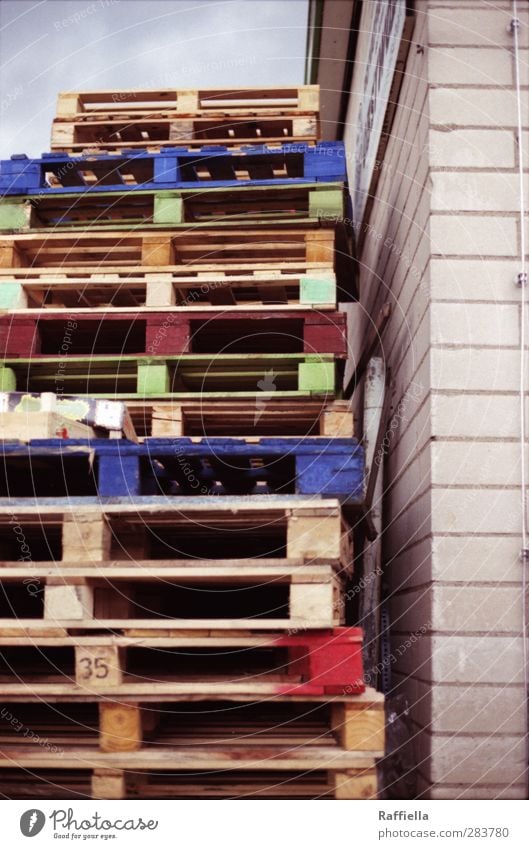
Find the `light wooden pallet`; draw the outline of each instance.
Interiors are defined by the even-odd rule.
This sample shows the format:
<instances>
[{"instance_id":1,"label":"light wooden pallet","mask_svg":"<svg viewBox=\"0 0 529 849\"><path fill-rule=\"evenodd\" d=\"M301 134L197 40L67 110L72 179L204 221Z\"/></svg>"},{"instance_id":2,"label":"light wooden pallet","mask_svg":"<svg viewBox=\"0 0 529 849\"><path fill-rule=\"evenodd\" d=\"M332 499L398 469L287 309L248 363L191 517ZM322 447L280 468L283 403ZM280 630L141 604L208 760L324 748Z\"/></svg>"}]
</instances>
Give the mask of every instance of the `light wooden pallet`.
<instances>
[{"instance_id":1,"label":"light wooden pallet","mask_svg":"<svg viewBox=\"0 0 529 849\"><path fill-rule=\"evenodd\" d=\"M143 230L139 228L129 233L123 231L79 233L20 233L0 237L0 268L5 269L2 274L29 274L29 278L59 274L101 275L102 271L123 275L134 275L148 273L169 273L192 276L201 273L215 273L288 272L309 274L316 270L333 270L338 255L348 253L342 228L300 225L294 226L290 223L276 226L209 228L206 232L193 230Z\"/></svg>"},{"instance_id":2,"label":"light wooden pallet","mask_svg":"<svg viewBox=\"0 0 529 849\"><path fill-rule=\"evenodd\" d=\"M36 309L62 310L67 315L73 310L110 309L125 316L134 308L150 311L165 307L168 312L183 310L191 313L207 307L246 310L269 309L271 305L281 305L288 309L310 306L322 311L334 309L338 298L335 274L332 269L321 271L286 263L283 268L264 270L240 269L205 272L185 266L168 269L161 267L150 269L148 267L94 270L42 269L0 271L0 309L24 312Z\"/></svg>"},{"instance_id":3,"label":"light wooden pallet","mask_svg":"<svg viewBox=\"0 0 529 849\"><path fill-rule=\"evenodd\" d=\"M96 565L106 561L143 559L158 560L215 560L221 565L224 560L233 560L234 545L239 558L277 558L314 565L328 564L349 574L352 569L351 529L338 501L333 499L317 500L295 496L266 496L268 497L174 498L158 503L84 503L83 507L76 499L40 499L0 506L0 540L4 561L16 561L20 555L20 543L13 529L19 526L30 550L32 564L54 560L64 565L91 562Z\"/></svg>"},{"instance_id":4,"label":"light wooden pallet","mask_svg":"<svg viewBox=\"0 0 529 849\"><path fill-rule=\"evenodd\" d=\"M298 399L294 397L278 399L268 396L265 402L231 399L221 399L210 402L206 400L177 403L173 402L150 402L141 400L128 402L128 409L136 431L141 436L237 436L256 437L264 435L287 436L337 436L346 437L355 436L353 414L347 401L325 401L314 398Z\"/></svg>"},{"instance_id":5,"label":"light wooden pallet","mask_svg":"<svg viewBox=\"0 0 529 849\"><path fill-rule=\"evenodd\" d=\"M279 696L274 699L250 703L240 698L236 701L177 701L153 703L117 702L105 699L82 704L38 705L32 702L9 706L0 733L3 772L25 768L35 770L57 769L55 783L77 786L71 778L71 770L93 769L90 791L95 798L221 796L263 797L330 796L337 798L371 798L376 796L375 760L384 754L384 696L370 689L359 696L301 699ZM16 727L28 725L31 718L32 738L21 741ZM303 772L305 789L298 787L299 776L294 780L291 772ZM41 794L46 793L46 784L36 781ZM318 774L321 770L329 774L327 780ZM246 788L243 775L249 776Z\"/></svg>"},{"instance_id":6,"label":"light wooden pallet","mask_svg":"<svg viewBox=\"0 0 529 849\"><path fill-rule=\"evenodd\" d=\"M58 93L56 118L65 121L84 116L89 120L95 116L107 118L120 113L149 117L154 114L176 113L182 115L234 114L283 113L296 113L317 112L319 108L319 85L303 85L297 86L222 88L187 89L169 88L160 89L73 91Z\"/></svg>"},{"instance_id":7,"label":"light wooden pallet","mask_svg":"<svg viewBox=\"0 0 529 849\"><path fill-rule=\"evenodd\" d=\"M102 561L98 563L41 562L31 566L31 581L40 591L34 596L27 599L28 567L16 562L0 561L0 578L4 593L0 609L5 607L5 598L9 599L9 609L0 614L0 634L19 630L22 636L35 626L44 632L48 626L54 634L61 630L65 633L121 632L131 636L141 635L156 636L183 628L191 632L240 629L259 631L333 628L342 620L341 592L342 580L330 564L310 565L291 559L238 559L217 561L147 560L140 557L141 545L138 539L134 561ZM27 620L29 613L42 618Z\"/></svg>"},{"instance_id":8,"label":"light wooden pallet","mask_svg":"<svg viewBox=\"0 0 529 849\"><path fill-rule=\"evenodd\" d=\"M31 645L31 640L43 638L45 646L76 648L75 638L66 637L67 632L76 633L107 629L106 645L114 646L113 631L125 634L117 648L138 645L131 636L140 632L153 639L154 648L166 637L168 646L179 646L188 639L196 649L213 634L221 635L234 628L260 630L304 627L333 622L342 615L336 594L338 577L351 575L353 557L349 527L336 501L314 502L281 497L274 499L200 499L200 503L186 499L173 499L170 504L111 504L104 506L73 507L68 500L46 499L30 504L0 508L0 540L5 559L0 570L5 585L2 603L4 614L0 631L0 643L4 646ZM281 603L281 618L265 610L266 618L241 619L240 613L231 622L216 615L202 622L190 621L190 609L182 619L131 617L132 599L115 586L115 582L150 583L157 580L181 587L194 587L199 591L207 585L220 588L261 586L263 592L272 591L272 604ZM16 563L23 546L32 566ZM98 645L97 637L89 637L82 645ZM234 545L240 559L233 560Z\"/></svg>"},{"instance_id":9,"label":"light wooden pallet","mask_svg":"<svg viewBox=\"0 0 529 849\"><path fill-rule=\"evenodd\" d=\"M7 799L44 800L48 799L75 800L92 798L92 785L99 798L109 798L109 793L119 791L121 798L166 800L183 799L286 800L377 799L377 775L375 763L366 758L365 765L347 771L334 770L286 771L232 769L206 775L201 771L137 771L123 773L119 771L81 769L76 770L0 768L0 797Z\"/></svg>"},{"instance_id":10,"label":"light wooden pallet","mask_svg":"<svg viewBox=\"0 0 529 849\"><path fill-rule=\"evenodd\" d=\"M318 224L305 225L283 222L273 226L226 226L222 229L208 226L207 233L194 229L113 231L21 233L0 237L0 306L62 305L66 307L107 305L111 301L116 306L147 306L208 304L264 303L284 294L273 290L279 283L289 296L302 303L334 306L337 300L349 301L356 293L350 233L341 222L323 227Z\"/></svg>"},{"instance_id":11,"label":"light wooden pallet","mask_svg":"<svg viewBox=\"0 0 529 849\"><path fill-rule=\"evenodd\" d=\"M319 89L316 85L270 89L238 89L175 90L124 92L117 91L60 93L58 102L57 115L53 123L51 150L74 152L84 150L109 152L132 148L146 148L152 151L160 150L164 145L194 147L213 144L224 144L233 150L250 143L316 142L319 134Z\"/></svg>"}]
</instances>

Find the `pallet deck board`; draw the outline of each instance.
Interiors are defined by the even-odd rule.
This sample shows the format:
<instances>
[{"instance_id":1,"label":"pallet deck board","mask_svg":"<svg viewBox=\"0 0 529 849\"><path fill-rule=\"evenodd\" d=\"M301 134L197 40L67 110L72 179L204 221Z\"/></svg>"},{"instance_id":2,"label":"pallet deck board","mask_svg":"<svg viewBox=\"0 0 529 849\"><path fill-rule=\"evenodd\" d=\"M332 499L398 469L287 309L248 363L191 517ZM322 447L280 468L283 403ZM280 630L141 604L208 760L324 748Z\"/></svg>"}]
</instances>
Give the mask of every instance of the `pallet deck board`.
<instances>
[{"instance_id":1,"label":"pallet deck board","mask_svg":"<svg viewBox=\"0 0 529 849\"><path fill-rule=\"evenodd\" d=\"M174 747L136 752L104 753L93 747L64 746L60 765L65 769L86 768L104 768L138 770L186 769L207 770L221 770L237 764L238 768L267 770L282 769L329 769L342 770L373 767L374 756L381 756L377 751L371 758L365 754L341 750L338 745L318 746L299 746L289 751L277 746L258 745L254 746L215 749L211 747L206 750L196 747ZM23 767L30 769L43 769L57 766L57 754L33 746L29 748L10 746L0 751L0 767Z\"/></svg>"}]
</instances>

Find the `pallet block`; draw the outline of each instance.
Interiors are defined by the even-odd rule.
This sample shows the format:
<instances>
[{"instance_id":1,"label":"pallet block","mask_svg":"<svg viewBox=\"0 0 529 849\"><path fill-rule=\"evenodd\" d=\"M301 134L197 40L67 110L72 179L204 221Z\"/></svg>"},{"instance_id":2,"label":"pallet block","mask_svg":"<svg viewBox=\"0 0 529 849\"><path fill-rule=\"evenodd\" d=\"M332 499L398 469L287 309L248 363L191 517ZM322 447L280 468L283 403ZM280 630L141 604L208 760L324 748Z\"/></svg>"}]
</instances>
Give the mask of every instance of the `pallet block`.
<instances>
[{"instance_id":1,"label":"pallet block","mask_svg":"<svg viewBox=\"0 0 529 849\"><path fill-rule=\"evenodd\" d=\"M91 798L95 800L116 800L126 798L125 774L123 770L118 770L101 768L93 770L91 785Z\"/></svg>"},{"instance_id":2,"label":"pallet block","mask_svg":"<svg viewBox=\"0 0 529 849\"><path fill-rule=\"evenodd\" d=\"M136 751L142 748L143 733L142 727L145 723L144 714L138 705L100 701L99 706L99 720L100 724L99 739L100 750L108 752L127 751Z\"/></svg>"}]
</instances>

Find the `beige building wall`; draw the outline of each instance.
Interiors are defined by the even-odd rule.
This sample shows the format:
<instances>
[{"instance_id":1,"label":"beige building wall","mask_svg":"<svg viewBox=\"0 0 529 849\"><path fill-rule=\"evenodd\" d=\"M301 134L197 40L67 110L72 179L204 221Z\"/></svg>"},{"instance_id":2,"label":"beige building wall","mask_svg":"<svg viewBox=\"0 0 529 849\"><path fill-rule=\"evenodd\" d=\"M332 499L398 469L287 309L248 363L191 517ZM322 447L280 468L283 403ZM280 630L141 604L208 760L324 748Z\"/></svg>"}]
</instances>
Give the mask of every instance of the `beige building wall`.
<instances>
[{"instance_id":1,"label":"beige building wall","mask_svg":"<svg viewBox=\"0 0 529 849\"><path fill-rule=\"evenodd\" d=\"M385 468L383 552L392 591L392 678L396 691L406 692L412 706L419 792L426 798L523 798L525 794L525 698L523 686L519 413L520 292L514 281L520 266L518 155L510 2L425 0L416 3L417 20L391 137L381 169L376 198L365 230L360 262L361 308L365 325L386 299L392 303L392 315L384 337L384 354L392 371L392 400L398 426L393 430ZM529 173L529 2L518 2L521 28L526 169ZM351 108L345 137L349 155L354 156L354 128ZM359 65L353 79L353 89L360 87L363 74Z\"/></svg>"}]
</instances>

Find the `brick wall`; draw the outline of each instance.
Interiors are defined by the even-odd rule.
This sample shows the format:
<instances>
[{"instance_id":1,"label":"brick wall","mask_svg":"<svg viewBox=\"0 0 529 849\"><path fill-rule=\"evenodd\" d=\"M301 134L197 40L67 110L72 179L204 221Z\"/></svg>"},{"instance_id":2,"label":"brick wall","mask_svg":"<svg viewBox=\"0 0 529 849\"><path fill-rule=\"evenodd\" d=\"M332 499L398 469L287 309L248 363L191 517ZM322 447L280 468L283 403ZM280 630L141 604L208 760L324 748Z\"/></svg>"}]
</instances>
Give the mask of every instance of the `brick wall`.
<instances>
[{"instance_id":1,"label":"brick wall","mask_svg":"<svg viewBox=\"0 0 529 849\"><path fill-rule=\"evenodd\" d=\"M393 407L401 412L386 464L384 557L392 588L392 681L411 700L420 793L429 798L524 798L524 695L522 678L519 435L519 289L514 285L519 247L516 105L509 2L426 0L417 3L417 21L395 120L365 238L361 261L361 306L365 324L383 300L391 300L393 312L383 346L393 377ZM529 2L520 2L525 129L529 129ZM353 128L349 125L345 140L352 151ZM529 174L529 133L525 161Z\"/></svg>"}]
</instances>

